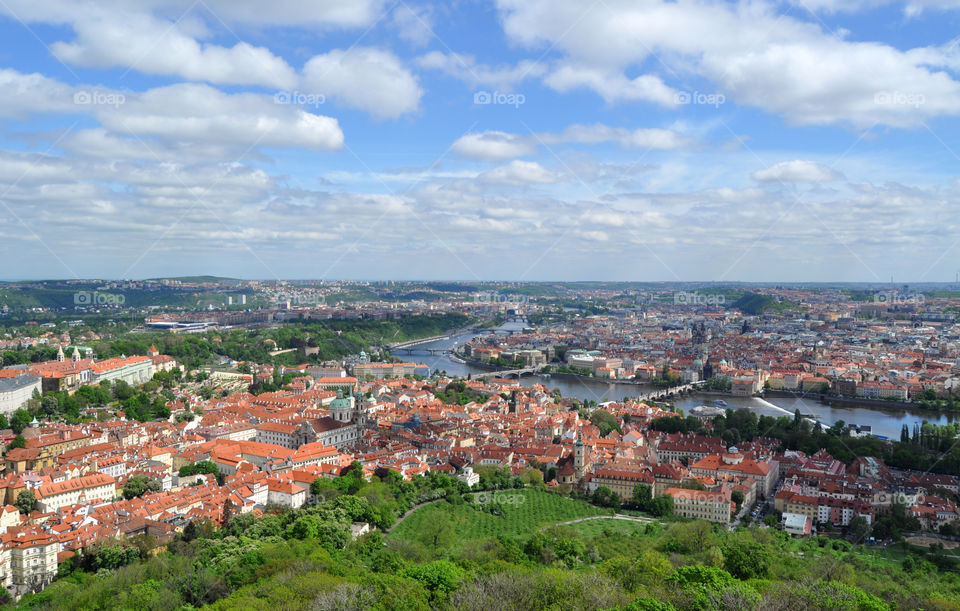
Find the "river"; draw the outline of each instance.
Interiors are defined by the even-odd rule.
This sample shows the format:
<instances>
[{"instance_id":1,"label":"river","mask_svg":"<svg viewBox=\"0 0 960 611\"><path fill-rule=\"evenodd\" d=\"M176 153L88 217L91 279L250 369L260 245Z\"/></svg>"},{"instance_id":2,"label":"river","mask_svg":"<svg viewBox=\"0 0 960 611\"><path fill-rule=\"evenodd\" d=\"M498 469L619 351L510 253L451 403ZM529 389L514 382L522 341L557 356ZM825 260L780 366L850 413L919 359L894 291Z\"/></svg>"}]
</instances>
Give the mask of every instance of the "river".
<instances>
[{"instance_id":1,"label":"river","mask_svg":"<svg viewBox=\"0 0 960 611\"><path fill-rule=\"evenodd\" d=\"M730 408L746 408L768 416L793 416L794 410L799 409L802 414L813 414L828 427L841 419L847 424L870 425L874 434L893 439L899 439L902 425L906 424L912 429L915 424L926 420L932 423L945 424L953 420L958 416L924 410L838 406L833 406L813 400L789 397L778 397L768 399L695 394L678 400L675 405L689 413L692 408L716 399L725 400ZM647 387L630 384L592 380L548 378L540 375L522 378L525 383L536 381L552 389L559 389L563 396L600 402L621 399L651 390ZM448 354L430 355L428 349L451 349L472 339L473 334L464 334L418 346L410 352L399 352L397 356L427 365L434 371L442 370L451 375L465 377L469 374L488 371L452 360ZM511 322L499 327L498 332L522 329L523 323Z\"/></svg>"}]
</instances>

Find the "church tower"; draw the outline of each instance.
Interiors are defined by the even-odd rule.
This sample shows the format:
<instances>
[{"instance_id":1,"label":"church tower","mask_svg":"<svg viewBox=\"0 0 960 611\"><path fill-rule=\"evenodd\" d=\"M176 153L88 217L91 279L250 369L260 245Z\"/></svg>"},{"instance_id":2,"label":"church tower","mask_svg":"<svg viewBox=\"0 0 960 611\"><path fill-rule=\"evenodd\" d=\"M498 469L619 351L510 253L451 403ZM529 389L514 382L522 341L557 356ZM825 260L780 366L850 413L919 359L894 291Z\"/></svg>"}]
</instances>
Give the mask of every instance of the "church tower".
<instances>
[{"instance_id":1,"label":"church tower","mask_svg":"<svg viewBox=\"0 0 960 611\"><path fill-rule=\"evenodd\" d=\"M57 357L57 361L60 362L64 362L65 358L65 356L63 350L62 345L58 347Z\"/></svg>"},{"instance_id":2,"label":"church tower","mask_svg":"<svg viewBox=\"0 0 960 611\"><path fill-rule=\"evenodd\" d=\"M354 420L358 427L364 428L370 424L370 407L377 402L373 397L365 398L359 393L355 396L354 405Z\"/></svg>"},{"instance_id":3,"label":"church tower","mask_svg":"<svg viewBox=\"0 0 960 611\"><path fill-rule=\"evenodd\" d=\"M586 458L587 447L584 443L582 437L582 429L578 434L577 440L574 446L574 467L578 478L582 478L585 474L587 457Z\"/></svg>"}]
</instances>

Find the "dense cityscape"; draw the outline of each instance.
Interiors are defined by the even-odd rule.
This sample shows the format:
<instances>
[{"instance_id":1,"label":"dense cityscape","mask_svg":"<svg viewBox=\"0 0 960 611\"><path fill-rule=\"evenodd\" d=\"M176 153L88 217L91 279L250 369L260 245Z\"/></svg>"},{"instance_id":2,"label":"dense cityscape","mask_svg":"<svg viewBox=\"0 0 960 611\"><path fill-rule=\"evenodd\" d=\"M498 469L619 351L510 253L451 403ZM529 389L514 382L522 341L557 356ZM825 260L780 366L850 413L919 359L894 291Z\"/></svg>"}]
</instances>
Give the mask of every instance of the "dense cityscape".
<instances>
[{"instance_id":1,"label":"dense cityscape","mask_svg":"<svg viewBox=\"0 0 960 611\"><path fill-rule=\"evenodd\" d=\"M119 567L213 528L236 528L240 521L283 515L290 534L307 528L335 549L375 532L389 547L444 536L417 514L456 498L480 511L509 512L521 497L471 492L502 487L567 499L583 517L609 515L631 525L711 523L731 532L768 529L795 541L832 539L933 560L936 570L955 571L960 423L955 422L960 371L960 292L953 287L682 285L543 283L267 283L208 278L129 283L15 283L2 286L0 402L4 464L1 562L3 583L12 598L57 590L65 575L91 567ZM363 485L418 482L408 500L369 494L343 506L345 479ZM141 291L189 292L193 306L131 306ZM341 511L322 524L313 516L332 499ZM73 304L63 305L63 291L73 291ZM863 419L845 423L836 412Z\"/></svg>"}]
</instances>

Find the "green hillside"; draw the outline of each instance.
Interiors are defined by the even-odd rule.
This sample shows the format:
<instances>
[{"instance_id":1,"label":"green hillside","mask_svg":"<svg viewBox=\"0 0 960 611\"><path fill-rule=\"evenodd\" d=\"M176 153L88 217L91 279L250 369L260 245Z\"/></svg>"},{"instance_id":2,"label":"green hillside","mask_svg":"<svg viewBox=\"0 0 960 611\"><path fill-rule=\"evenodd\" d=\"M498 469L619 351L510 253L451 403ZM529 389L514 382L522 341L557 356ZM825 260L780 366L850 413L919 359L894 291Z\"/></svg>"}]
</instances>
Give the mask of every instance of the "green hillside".
<instances>
[{"instance_id":1,"label":"green hillside","mask_svg":"<svg viewBox=\"0 0 960 611\"><path fill-rule=\"evenodd\" d=\"M769 295L754 293L746 293L734 302L731 307L738 309L746 314L755 315L759 315L769 310L771 311L780 312L794 309L798 309L797 304L789 301L779 301Z\"/></svg>"},{"instance_id":2,"label":"green hillside","mask_svg":"<svg viewBox=\"0 0 960 611\"><path fill-rule=\"evenodd\" d=\"M486 611L515 609L732 610L822 610L960 609L960 582L955 559L943 550L921 550L902 543L888 548L868 548L825 537L795 541L779 530L754 526L733 531L706 522L677 519L645 524L607 519L584 521L563 527L549 524L608 512L542 489L518 488L523 483L503 472L485 471L480 486L494 488L481 494L466 494L462 483L437 472L406 482L392 473L365 483L358 467L342 478L316 481L313 492L325 502L295 510L276 509L257 519L249 514L232 517L224 528L193 524L156 556L149 536L97 545L61 565L60 578L42 592L25 596L16 607L24 609L342 609L346 610L445 609ZM406 510L425 502L385 536L378 530L352 541L349 530L350 522L365 521L389 529Z\"/></svg>"}]
</instances>

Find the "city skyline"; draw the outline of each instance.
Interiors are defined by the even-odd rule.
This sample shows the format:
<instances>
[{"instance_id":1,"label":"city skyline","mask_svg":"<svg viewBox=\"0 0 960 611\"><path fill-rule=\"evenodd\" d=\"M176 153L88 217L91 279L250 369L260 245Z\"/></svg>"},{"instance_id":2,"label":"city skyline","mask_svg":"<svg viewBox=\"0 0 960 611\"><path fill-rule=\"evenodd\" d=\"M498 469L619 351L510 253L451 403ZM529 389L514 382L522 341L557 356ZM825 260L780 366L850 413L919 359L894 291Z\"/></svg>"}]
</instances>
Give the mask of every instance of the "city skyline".
<instances>
[{"instance_id":1,"label":"city skyline","mask_svg":"<svg viewBox=\"0 0 960 611\"><path fill-rule=\"evenodd\" d=\"M149 278L205 274L252 279L402 279L479 281L842 282L888 283L955 282L959 196L956 113L960 110L960 55L955 38L958 2L947 0L750 2L459 2L449 6L416 2L274 3L270 14L259 14L253 2L227 0L73 3L0 2L0 199L2 279Z\"/></svg>"}]
</instances>

